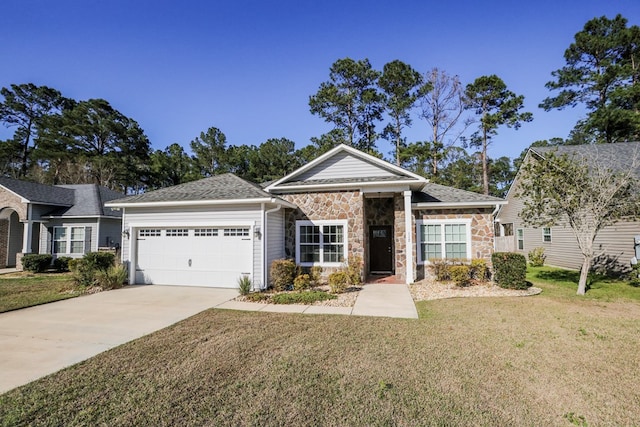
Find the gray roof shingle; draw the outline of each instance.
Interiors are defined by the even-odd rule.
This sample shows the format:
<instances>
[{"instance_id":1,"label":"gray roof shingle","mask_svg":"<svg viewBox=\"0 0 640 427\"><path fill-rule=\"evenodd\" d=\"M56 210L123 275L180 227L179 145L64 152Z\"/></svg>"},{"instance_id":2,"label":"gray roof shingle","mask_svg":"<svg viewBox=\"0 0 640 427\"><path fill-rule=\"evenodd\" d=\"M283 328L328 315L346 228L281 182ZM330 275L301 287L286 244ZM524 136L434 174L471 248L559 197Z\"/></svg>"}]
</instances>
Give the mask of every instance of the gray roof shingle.
<instances>
[{"instance_id":1,"label":"gray roof shingle","mask_svg":"<svg viewBox=\"0 0 640 427\"><path fill-rule=\"evenodd\" d=\"M74 204L70 207L57 210L49 214L49 216L57 216L68 217L73 216L77 217L88 216L102 216L121 217L123 212L104 207L104 203L122 197L123 194L95 184L76 184L74 185L62 185L56 186L63 188L72 190L74 193Z\"/></svg>"},{"instance_id":2,"label":"gray roof shingle","mask_svg":"<svg viewBox=\"0 0 640 427\"><path fill-rule=\"evenodd\" d=\"M0 185L15 193L33 203L38 203L62 206L72 206L74 203L74 191L71 189L55 186L25 181L4 177L0 177Z\"/></svg>"},{"instance_id":3,"label":"gray roof shingle","mask_svg":"<svg viewBox=\"0 0 640 427\"><path fill-rule=\"evenodd\" d=\"M412 196L412 203L481 203L494 204L497 202L503 202L504 199L492 196L489 196L455 188L432 183L426 183L421 192L414 192Z\"/></svg>"},{"instance_id":4,"label":"gray roof shingle","mask_svg":"<svg viewBox=\"0 0 640 427\"><path fill-rule=\"evenodd\" d=\"M298 181L290 181L279 185L279 187L300 186L310 185L308 186L327 184L344 184L368 182L381 182L404 181L415 181L417 179L406 176L384 176L382 177L368 177L346 178L321 179Z\"/></svg>"},{"instance_id":5,"label":"gray roof shingle","mask_svg":"<svg viewBox=\"0 0 640 427\"><path fill-rule=\"evenodd\" d=\"M181 201L220 200L239 200L269 198L274 197L273 195L264 191L257 185L247 181L230 173L227 173L203 179L174 186L163 188L145 193L114 200L113 203L139 203Z\"/></svg>"},{"instance_id":6,"label":"gray roof shingle","mask_svg":"<svg viewBox=\"0 0 640 427\"><path fill-rule=\"evenodd\" d=\"M606 164L614 171L630 170L633 165L634 159L637 164L640 159L640 142L626 142L622 143L596 144L555 146L549 147L531 147L530 150L542 156L550 152L560 155L577 156L577 157L597 160ZM635 169L637 177L640 177L640 167L636 165Z\"/></svg>"}]
</instances>

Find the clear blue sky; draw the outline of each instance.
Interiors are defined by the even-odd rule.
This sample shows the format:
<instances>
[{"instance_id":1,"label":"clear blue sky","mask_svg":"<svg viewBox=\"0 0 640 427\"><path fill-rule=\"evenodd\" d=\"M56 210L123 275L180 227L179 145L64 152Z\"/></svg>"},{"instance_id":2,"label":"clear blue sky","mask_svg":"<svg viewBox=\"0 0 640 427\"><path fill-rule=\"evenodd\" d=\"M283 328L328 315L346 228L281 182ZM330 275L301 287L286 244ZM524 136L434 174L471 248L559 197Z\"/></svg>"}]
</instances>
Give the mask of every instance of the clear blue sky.
<instances>
[{"instance_id":1,"label":"clear blue sky","mask_svg":"<svg viewBox=\"0 0 640 427\"><path fill-rule=\"evenodd\" d=\"M4 0L0 6L0 86L26 82L54 87L73 99L104 98L126 115L138 121L156 149L176 142L188 148L189 141L211 126L221 128L230 144L259 144L270 138L286 137L296 142L297 148L308 144L310 138L331 130L331 126L309 112L308 99L328 77L329 67L338 58L368 59L377 70L390 60L401 59L423 73L435 66L460 77L465 85L481 75L498 74L514 93L525 95L526 110L534 113L534 121L515 131L500 129L489 155L515 157L534 140L566 136L583 112L576 110L546 112L536 107L549 93L543 84L551 79L551 72L564 64L563 53L587 21L595 16L622 14L633 24L640 25L640 0L434 1L319 1L315 0L261 1L63 0ZM417 119L407 134L410 141L428 139L427 124ZM10 130L0 129L0 139L10 137ZM390 147L384 142L378 144L386 155Z\"/></svg>"}]
</instances>

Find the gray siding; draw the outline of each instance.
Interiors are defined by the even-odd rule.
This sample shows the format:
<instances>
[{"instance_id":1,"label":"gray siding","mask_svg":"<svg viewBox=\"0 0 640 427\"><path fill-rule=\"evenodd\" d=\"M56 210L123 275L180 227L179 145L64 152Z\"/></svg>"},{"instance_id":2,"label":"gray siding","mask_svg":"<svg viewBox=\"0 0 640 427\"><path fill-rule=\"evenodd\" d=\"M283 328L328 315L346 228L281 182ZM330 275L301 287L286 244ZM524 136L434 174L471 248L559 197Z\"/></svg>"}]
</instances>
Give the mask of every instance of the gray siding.
<instances>
[{"instance_id":1,"label":"gray siding","mask_svg":"<svg viewBox=\"0 0 640 427\"><path fill-rule=\"evenodd\" d=\"M132 223L136 226L157 227L203 226L226 225L244 225L248 224L252 227L251 234L253 241L253 266L252 279L258 287L261 283L261 265L262 241L253 237L253 227L260 225L262 212L259 205L251 206L223 206L164 207L148 208L126 208L124 212L124 224L125 230L129 230ZM122 239L122 261L131 261L130 246L131 239L135 238L135 233L130 233L129 239Z\"/></svg>"},{"instance_id":2,"label":"gray siding","mask_svg":"<svg viewBox=\"0 0 640 427\"><path fill-rule=\"evenodd\" d=\"M102 218L100 220L100 230L98 240L98 247L106 247L110 246L109 242L113 242L113 246L118 246L121 244L121 240L122 224L120 219Z\"/></svg>"},{"instance_id":3,"label":"gray siding","mask_svg":"<svg viewBox=\"0 0 640 427\"><path fill-rule=\"evenodd\" d=\"M285 252L284 211L284 207L278 211L271 213L267 215L267 245L266 252L267 286L269 280L271 263L275 260L285 258Z\"/></svg>"},{"instance_id":4,"label":"gray siding","mask_svg":"<svg viewBox=\"0 0 640 427\"><path fill-rule=\"evenodd\" d=\"M51 239L52 228L58 226L63 226L67 227L72 226L78 226L91 227L91 243L90 248L85 248L85 252L97 251L97 242L98 234L97 219L72 219L56 218L50 220L46 223L42 224L39 239L39 248L32 248L34 252L47 253L51 253L50 241ZM84 254L64 254L64 256L77 257L82 257ZM46 229L42 230L42 225Z\"/></svg>"},{"instance_id":5,"label":"gray siding","mask_svg":"<svg viewBox=\"0 0 640 427\"><path fill-rule=\"evenodd\" d=\"M349 178L368 177L375 177L398 176L390 171L377 165L365 161L345 152L341 152L299 175L295 178L300 181L323 179Z\"/></svg>"}]
</instances>

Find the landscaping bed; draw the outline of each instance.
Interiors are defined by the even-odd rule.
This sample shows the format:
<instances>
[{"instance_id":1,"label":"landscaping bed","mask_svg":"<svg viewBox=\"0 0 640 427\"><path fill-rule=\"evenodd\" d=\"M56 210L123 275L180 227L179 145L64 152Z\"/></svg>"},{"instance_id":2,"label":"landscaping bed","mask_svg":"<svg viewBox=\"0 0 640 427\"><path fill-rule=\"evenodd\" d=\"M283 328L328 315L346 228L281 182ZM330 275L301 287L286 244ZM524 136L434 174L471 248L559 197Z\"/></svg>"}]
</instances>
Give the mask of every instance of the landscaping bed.
<instances>
[{"instance_id":1,"label":"landscaping bed","mask_svg":"<svg viewBox=\"0 0 640 427\"><path fill-rule=\"evenodd\" d=\"M502 288L490 282L481 283L465 287L461 287L452 282L441 282L431 279L424 279L424 280L411 284L409 288L414 301L425 301L438 299L468 297L498 297L529 296L536 295L542 292L542 289L532 286L523 290Z\"/></svg>"},{"instance_id":2,"label":"landscaping bed","mask_svg":"<svg viewBox=\"0 0 640 427\"><path fill-rule=\"evenodd\" d=\"M350 286L343 293L335 294L328 293L330 290L328 285L322 285L309 290L297 291L275 291L271 290L262 292L257 292L244 296L239 296L234 299L238 301L259 303L266 304L282 304L291 303L318 306L341 307L351 307L354 305L362 286ZM289 300L293 300L298 295L307 293L322 293L328 296L329 298L312 302L301 300L290 302L283 302ZM291 298L276 297L281 295L291 296Z\"/></svg>"}]
</instances>

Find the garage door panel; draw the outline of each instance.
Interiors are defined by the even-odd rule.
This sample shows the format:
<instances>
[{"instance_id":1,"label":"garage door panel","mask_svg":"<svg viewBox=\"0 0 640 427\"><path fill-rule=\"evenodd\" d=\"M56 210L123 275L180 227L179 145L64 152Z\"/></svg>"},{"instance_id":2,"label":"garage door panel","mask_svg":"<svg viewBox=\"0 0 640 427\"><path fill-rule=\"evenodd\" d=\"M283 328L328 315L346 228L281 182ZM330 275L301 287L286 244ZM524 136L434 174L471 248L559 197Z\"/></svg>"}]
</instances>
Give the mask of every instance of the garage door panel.
<instances>
[{"instance_id":1,"label":"garage door panel","mask_svg":"<svg viewBox=\"0 0 640 427\"><path fill-rule=\"evenodd\" d=\"M145 234L153 234L153 236L140 236L137 242L136 282L150 284L184 285L226 287L237 287L237 279L244 274L251 275L253 267L253 241L248 236L224 236L223 228L217 229L217 235L197 235L203 233L202 229L189 228L187 235L171 235L165 230L157 231L145 228ZM184 234L184 228L179 231Z\"/></svg>"}]
</instances>

